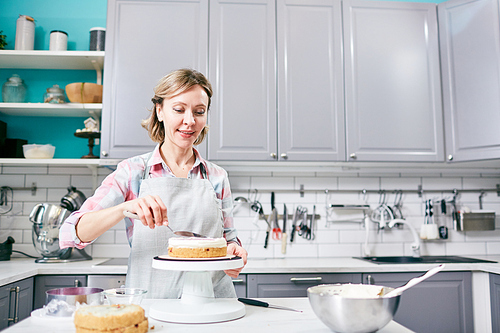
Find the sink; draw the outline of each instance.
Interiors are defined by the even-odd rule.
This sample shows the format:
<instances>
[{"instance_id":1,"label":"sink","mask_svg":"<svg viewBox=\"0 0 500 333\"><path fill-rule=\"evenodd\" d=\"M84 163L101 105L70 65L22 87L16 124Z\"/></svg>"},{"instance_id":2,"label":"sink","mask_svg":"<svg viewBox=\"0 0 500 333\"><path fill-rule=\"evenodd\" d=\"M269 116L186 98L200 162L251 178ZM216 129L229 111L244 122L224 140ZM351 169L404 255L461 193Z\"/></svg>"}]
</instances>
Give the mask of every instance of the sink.
<instances>
[{"instance_id":1,"label":"sink","mask_svg":"<svg viewBox=\"0 0 500 333\"><path fill-rule=\"evenodd\" d=\"M372 263L379 264L415 264L438 263L497 263L494 261L487 260L457 256L423 256L419 257L405 256L378 256L376 257L353 257L356 259L364 260Z\"/></svg>"}]
</instances>

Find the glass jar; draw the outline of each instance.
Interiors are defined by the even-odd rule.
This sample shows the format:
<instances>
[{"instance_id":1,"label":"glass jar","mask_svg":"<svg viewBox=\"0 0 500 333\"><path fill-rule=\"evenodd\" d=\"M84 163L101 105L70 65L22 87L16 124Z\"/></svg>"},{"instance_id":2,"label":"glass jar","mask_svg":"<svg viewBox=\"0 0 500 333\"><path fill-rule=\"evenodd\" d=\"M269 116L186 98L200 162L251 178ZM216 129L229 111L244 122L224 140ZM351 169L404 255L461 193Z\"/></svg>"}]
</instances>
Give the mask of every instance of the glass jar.
<instances>
[{"instance_id":1,"label":"glass jar","mask_svg":"<svg viewBox=\"0 0 500 333\"><path fill-rule=\"evenodd\" d=\"M26 94L26 86L21 78L17 74L13 74L12 77L8 78L6 82L2 85L2 96L3 102L8 103L21 103L25 102Z\"/></svg>"},{"instance_id":2,"label":"glass jar","mask_svg":"<svg viewBox=\"0 0 500 333\"><path fill-rule=\"evenodd\" d=\"M45 94L44 92L44 103L61 104L66 102L65 94L63 89L59 88L57 84L52 87L48 88L47 89Z\"/></svg>"}]
</instances>

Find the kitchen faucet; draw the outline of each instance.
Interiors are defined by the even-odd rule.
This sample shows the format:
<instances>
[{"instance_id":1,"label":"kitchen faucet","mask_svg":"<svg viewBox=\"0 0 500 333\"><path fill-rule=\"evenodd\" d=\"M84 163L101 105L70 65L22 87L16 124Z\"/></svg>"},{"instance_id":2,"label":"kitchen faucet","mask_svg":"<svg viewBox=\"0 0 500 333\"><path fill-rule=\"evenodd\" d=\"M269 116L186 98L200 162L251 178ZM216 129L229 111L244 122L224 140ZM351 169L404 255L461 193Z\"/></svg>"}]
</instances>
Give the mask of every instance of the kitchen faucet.
<instances>
[{"instance_id":1,"label":"kitchen faucet","mask_svg":"<svg viewBox=\"0 0 500 333\"><path fill-rule=\"evenodd\" d=\"M418 234L413 226L405 220L403 219L391 219L387 224L388 228L393 228L397 223L404 224L406 224L410 230L413 236L414 240L414 241L411 245L411 247L413 251L413 257L420 257L420 239Z\"/></svg>"}]
</instances>

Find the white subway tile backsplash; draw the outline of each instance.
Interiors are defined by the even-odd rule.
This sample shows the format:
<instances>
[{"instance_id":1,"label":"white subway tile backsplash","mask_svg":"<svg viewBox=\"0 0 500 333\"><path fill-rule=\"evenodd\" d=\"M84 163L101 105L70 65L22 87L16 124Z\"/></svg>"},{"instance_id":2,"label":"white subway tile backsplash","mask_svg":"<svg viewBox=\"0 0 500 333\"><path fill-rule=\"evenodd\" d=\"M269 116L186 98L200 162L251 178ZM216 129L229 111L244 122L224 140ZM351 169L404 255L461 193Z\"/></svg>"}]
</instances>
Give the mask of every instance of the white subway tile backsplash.
<instances>
[{"instance_id":1,"label":"white subway tile backsplash","mask_svg":"<svg viewBox=\"0 0 500 333\"><path fill-rule=\"evenodd\" d=\"M53 188L61 187L64 188L68 187L70 184L70 175L26 175L25 186L31 186L32 183L36 183L37 187L48 188L48 187Z\"/></svg>"},{"instance_id":2,"label":"white subway tile backsplash","mask_svg":"<svg viewBox=\"0 0 500 333\"><path fill-rule=\"evenodd\" d=\"M359 190L361 191L365 189L368 190L380 190L380 178L376 177L339 177L338 182L338 189L343 190Z\"/></svg>"},{"instance_id":3,"label":"white subway tile backsplash","mask_svg":"<svg viewBox=\"0 0 500 333\"><path fill-rule=\"evenodd\" d=\"M447 244L447 255L487 255L486 248L486 243L482 242L465 242L461 243L457 242L451 242Z\"/></svg>"},{"instance_id":4,"label":"white subway tile backsplash","mask_svg":"<svg viewBox=\"0 0 500 333\"><path fill-rule=\"evenodd\" d=\"M422 184L423 190L433 190L462 189L462 178L454 177L447 178L439 177L428 177L430 178L422 177Z\"/></svg>"},{"instance_id":5,"label":"white subway tile backsplash","mask_svg":"<svg viewBox=\"0 0 500 333\"><path fill-rule=\"evenodd\" d=\"M130 248L128 244L92 244L92 253L91 255L95 258L127 258L130 253Z\"/></svg>"},{"instance_id":6,"label":"white subway tile backsplash","mask_svg":"<svg viewBox=\"0 0 500 333\"><path fill-rule=\"evenodd\" d=\"M452 192L424 192L428 190L459 190L458 203L476 210L479 206L478 199L479 193L460 193L461 189L495 188L500 181L500 175L490 170L464 170L456 169L441 171L413 168L406 168L387 170L376 168L365 169L360 167L333 167L314 172L283 169L279 171L256 170L229 171L233 197L242 196L251 200L258 199L262 204L266 215L270 214L270 191L276 190L276 204L279 214L283 214L283 204L287 205L289 215L293 215L297 206L307 207L310 215L314 206L321 217L316 223L314 240L303 239L296 232L294 243L288 242L286 254L281 254L281 241L270 239L268 249L263 248L267 225L263 220L255 219L256 214L248 204L240 206L234 215L234 223L240 237L251 258L327 257L356 256L364 255L363 248L366 234L362 220L363 214L358 212L331 212L327 219L326 206L332 204L369 204L373 210L379 205L380 197L378 193L362 193L363 189L374 191L386 189L386 204L394 205L394 189L403 189L403 196L402 211L408 223L419 231L424 221L424 199L452 199ZM38 256L31 241L32 223L27 219L35 204L45 202L58 204L70 185L74 186L88 197L93 193L92 170L86 167L65 167L55 166L27 167L2 166L0 170L0 186L22 187L31 186L32 181L38 185L36 193L33 197L30 190L15 190L13 200L14 204L11 212L2 215L3 206L0 206L0 238L10 234L15 235L15 249ZM495 211L497 215L497 229L493 231L462 232L453 230L453 223L449 214L452 206L448 204L448 215L442 216L436 212L435 218L436 224L448 226L449 236L448 240L421 241L421 255L467 255L500 254L500 197L494 192L486 192L483 198L483 209ZM373 255L412 255L413 236L406 225L401 229L377 230L377 224L370 222L369 247ZM93 245L86 248L87 253L95 257L127 257L130 251L123 220L103 234ZM100 166L97 170L98 185L112 170ZM359 222L338 222L343 218L356 218ZM424 194L422 198L415 192L422 183ZM290 238L292 221L290 217L287 230ZM302 197L298 191L302 183L305 191ZM255 197L255 188L260 191ZM350 190L340 192L335 190Z\"/></svg>"}]
</instances>

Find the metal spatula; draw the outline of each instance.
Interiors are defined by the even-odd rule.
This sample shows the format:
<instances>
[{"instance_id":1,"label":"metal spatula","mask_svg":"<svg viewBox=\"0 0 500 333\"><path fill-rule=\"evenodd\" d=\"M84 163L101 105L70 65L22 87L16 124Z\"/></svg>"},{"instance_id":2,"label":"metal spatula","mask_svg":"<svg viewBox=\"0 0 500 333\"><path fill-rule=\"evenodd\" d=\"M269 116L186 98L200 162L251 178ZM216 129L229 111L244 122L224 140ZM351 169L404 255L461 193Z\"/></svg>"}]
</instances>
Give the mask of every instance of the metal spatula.
<instances>
[{"instance_id":1,"label":"metal spatula","mask_svg":"<svg viewBox=\"0 0 500 333\"><path fill-rule=\"evenodd\" d=\"M168 227L175 235L187 237L193 237L204 238L208 238L207 236L201 235L193 232L185 231L173 231L171 227L167 225L167 229ZM137 219L140 220L139 216L138 215L125 210L123 213L125 216L133 219Z\"/></svg>"}]
</instances>

